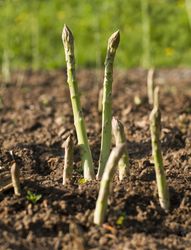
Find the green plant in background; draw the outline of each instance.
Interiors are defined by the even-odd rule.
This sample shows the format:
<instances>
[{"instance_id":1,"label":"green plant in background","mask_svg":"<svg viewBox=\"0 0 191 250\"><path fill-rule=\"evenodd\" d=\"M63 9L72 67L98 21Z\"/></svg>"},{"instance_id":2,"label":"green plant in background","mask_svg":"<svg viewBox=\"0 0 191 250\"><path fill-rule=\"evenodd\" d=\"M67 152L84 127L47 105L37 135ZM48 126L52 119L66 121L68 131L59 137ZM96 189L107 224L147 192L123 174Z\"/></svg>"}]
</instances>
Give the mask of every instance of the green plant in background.
<instances>
[{"instance_id":1,"label":"green plant in background","mask_svg":"<svg viewBox=\"0 0 191 250\"><path fill-rule=\"evenodd\" d=\"M150 128L151 134L152 150L152 154L154 161L157 185L159 200L160 204L162 208L168 211L170 206L169 195L168 185L166 179L163 163L163 159L162 156L160 139L161 123L161 115L159 107L159 87L156 87L154 91L154 106L152 111L150 115Z\"/></svg>"},{"instance_id":2,"label":"green plant in background","mask_svg":"<svg viewBox=\"0 0 191 250\"><path fill-rule=\"evenodd\" d=\"M115 57L116 51L118 47L120 40L120 35L119 31L116 31L116 32L112 34L108 41L107 54L106 53L105 66L105 70L103 88L102 112L102 125L101 144L101 148L100 152L99 165L97 177L98 179L102 177L107 160L109 156L111 145L112 131L111 127L112 113L112 93L113 71L113 65Z\"/></svg>"},{"instance_id":3,"label":"green plant in background","mask_svg":"<svg viewBox=\"0 0 191 250\"><path fill-rule=\"evenodd\" d=\"M77 83L76 81L75 68L74 44L74 40L73 35L69 28L65 25L63 29L62 38L65 51L65 55L67 66L67 80L69 87L72 106L74 117L74 123L76 130L79 145L81 154L82 164L83 169L84 173L84 178L88 180L91 180L95 178L94 171L93 162L87 136L84 118L83 115L80 103L80 96Z\"/></svg>"},{"instance_id":4,"label":"green plant in background","mask_svg":"<svg viewBox=\"0 0 191 250\"><path fill-rule=\"evenodd\" d=\"M28 190L27 192L26 199L32 203L32 204L36 204L42 197L42 195L40 194L36 194Z\"/></svg>"},{"instance_id":5,"label":"green plant in background","mask_svg":"<svg viewBox=\"0 0 191 250\"><path fill-rule=\"evenodd\" d=\"M83 178L79 178L78 181L78 185L83 185L88 182L87 181L87 180Z\"/></svg>"},{"instance_id":6,"label":"green plant in background","mask_svg":"<svg viewBox=\"0 0 191 250\"><path fill-rule=\"evenodd\" d=\"M120 226L123 225L124 221L126 217L126 215L123 211L123 213L121 213L121 215L117 218L116 225Z\"/></svg>"},{"instance_id":7,"label":"green plant in background","mask_svg":"<svg viewBox=\"0 0 191 250\"><path fill-rule=\"evenodd\" d=\"M152 66L157 67L191 66L191 32L187 13L189 0L176 0L172 1L150 0L146 0L149 6L149 12L146 7L147 15L145 20L143 13L143 7L140 0L132 0L128 1L124 0L110 0L78 1L74 0L66 1L59 0L49 1L51 0L43 1L7 0L5 1L0 1L0 17L1 21L0 26L1 31L0 36L0 55L4 55L3 54L4 49L8 51L10 63L10 68L36 68L47 69L63 67L63 56L60 52L60 46L58 35L64 23L68 23L72 28L74 34L78 34L78 47L76 54L78 65L85 67L100 67L104 61L105 47L103 42L115 28L119 28L124 38L120 45L117 60L117 66L127 68L141 66L145 66L142 59L147 57L145 51L150 50L150 61L152 61ZM150 36L145 35L148 29L150 33ZM150 28L146 24L149 18ZM0 65L4 59L0 56ZM150 38L150 48L148 48L148 43ZM115 19L115 23L110 21ZM147 42L142 41L147 38ZM143 46L144 42L147 46Z\"/></svg>"}]
</instances>

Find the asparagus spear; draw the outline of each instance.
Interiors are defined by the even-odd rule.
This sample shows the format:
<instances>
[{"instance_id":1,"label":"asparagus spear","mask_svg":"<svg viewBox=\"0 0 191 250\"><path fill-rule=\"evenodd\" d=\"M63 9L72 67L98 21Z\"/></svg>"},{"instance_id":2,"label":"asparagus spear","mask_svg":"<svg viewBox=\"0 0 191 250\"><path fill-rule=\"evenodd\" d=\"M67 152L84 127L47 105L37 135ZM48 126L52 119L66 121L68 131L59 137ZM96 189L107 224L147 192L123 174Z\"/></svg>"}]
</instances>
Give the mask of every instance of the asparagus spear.
<instances>
[{"instance_id":1,"label":"asparagus spear","mask_svg":"<svg viewBox=\"0 0 191 250\"><path fill-rule=\"evenodd\" d=\"M102 225L103 221L104 221L107 208L109 192L110 190L110 185L113 178L114 172L115 174L115 169L120 159L126 148L126 145L124 144L120 144L114 148L111 153L108 159L104 172L103 176L101 180L99 193L94 214L94 223L98 225Z\"/></svg>"},{"instance_id":2,"label":"asparagus spear","mask_svg":"<svg viewBox=\"0 0 191 250\"><path fill-rule=\"evenodd\" d=\"M150 129L151 133L152 149L152 156L153 154L155 168L157 185L158 191L159 201L162 208L168 211L169 209L170 204L169 199L169 192L165 174L163 163L161 148L160 140L161 122L161 115L159 107L159 102L158 97L159 93L159 89L157 86L154 91L154 107L150 115Z\"/></svg>"},{"instance_id":3,"label":"asparagus spear","mask_svg":"<svg viewBox=\"0 0 191 250\"><path fill-rule=\"evenodd\" d=\"M63 175L63 185L65 185L70 180L72 176L73 166L73 152L74 150L72 137L71 134L66 140L64 144L65 150L65 159Z\"/></svg>"},{"instance_id":4,"label":"asparagus spear","mask_svg":"<svg viewBox=\"0 0 191 250\"><path fill-rule=\"evenodd\" d=\"M109 156L111 144L111 139L112 135L111 131L112 109L112 92L113 70L113 65L116 52L117 49L120 41L120 35L119 31L116 31L116 32L112 34L108 41L107 54L106 53L105 66L105 70L103 88L103 93L102 114L102 129L101 142L101 146L99 164L97 178L101 178L103 174L106 163Z\"/></svg>"},{"instance_id":5,"label":"asparagus spear","mask_svg":"<svg viewBox=\"0 0 191 250\"><path fill-rule=\"evenodd\" d=\"M75 68L74 46L74 40L73 35L69 28L65 25L64 26L62 36L63 43L65 51L65 54L67 66L67 79L70 91L70 94L73 111L74 117L74 122L76 130L79 145L81 153L82 163L84 174L84 178L88 180L94 179L95 175L94 174L93 162L91 153L88 141L85 124L84 120L80 103L80 96L77 83L76 81Z\"/></svg>"},{"instance_id":6,"label":"asparagus spear","mask_svg":"<svg viewBox=\"0 0 191 250\"><path fill-rule=\"evenodd\" d=\"M154 90L154 69L152 68L153 69L149 69L147 77L147 88L148 98L149 104L153 104L153 102L154 96L153 98Z\"/></svg>"},{"instance_id":7,"label":"asparagus spear","mask_svg":"<svg viewBox=\"0 0 191 250\"><path fill-rule=\"evenodd\" d=\"M115 140L116 146L122 143L125 143L126 141L124 129L123 125L117 118L113 117L112 120L112 128L113 134L115 138ZM127 147L127 145L124 153L119 161L118 166L119 176L119 180L122 180L129 172L129 157Z\"/></svg>"},{"instance_id":8,"label":"asparagus spear","mask_svg":"<svg viewBox=\"0 0 191 250\"><path fill-rule=\"evenodd\" d=\"M14 194L17 196L21 196L20 180L20 171L18 166L15 160L11 168L11 175L12 183L14 190Z\"/></svg>"}]
</instances>

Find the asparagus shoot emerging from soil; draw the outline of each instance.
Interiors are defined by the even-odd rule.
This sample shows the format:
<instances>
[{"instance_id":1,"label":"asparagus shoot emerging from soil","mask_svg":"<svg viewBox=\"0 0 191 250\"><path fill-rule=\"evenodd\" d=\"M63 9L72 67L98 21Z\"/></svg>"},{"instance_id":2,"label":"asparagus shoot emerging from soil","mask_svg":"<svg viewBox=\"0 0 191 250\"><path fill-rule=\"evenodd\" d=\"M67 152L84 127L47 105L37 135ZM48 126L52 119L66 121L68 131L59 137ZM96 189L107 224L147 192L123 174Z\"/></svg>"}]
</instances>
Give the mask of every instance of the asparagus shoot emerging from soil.
<instances>
[{"instance_id":1,"label":"asparagus shoot emerging from soil","mask_svg":"<svg viewBox=\"0 0 191 250\"><path fill-rule=\"evenodd\" d=\"M102 179L101 180L99 193L94 214L94 223L101 226L105 218L107 208L109 192L110 190L110 185L114 175L116 167L120 159L126 148L126 146L125 144L121 144L117 146L112 150L107 162L103 175Z\"/></svg>"},{"instance_id":2,"label":"asparagus shoot emerging from soil","mask_svg":"<svg viewBox=\"0 0 191 250\"><path fill-rule=\"evenodd\" d=\"M148 100L149 104L153 104L154 94L154 69L152 68L153 69L149 69L147 77L147 86Z\"/></svg>"},{"instance_id":3,"label":"asparagus shoot emerging from soil","mask_svg":"<svg viewBox=\"0 0 191 250\"><path fill-rule=\"evenodd\" d=\"M14 162L12 166L11 167L11 175L12 183L14 190L14 194L17 196L21 196L20 180L20 170L15 160L14 161ZM12 152L11 154L13 155Z\"/></svg>"},{"instance_id":4,"label":"asparagus shoot emerging from soil","mask_svg":"<svg viewBox=\"0 0 191 250\"><path fill-rule=\"evenodd\" d=\"M75 66L74 45L74 40L73 35L69 28L65 25L63 29L62 38L65 51L65 55L67 66L67 80L69 87L72 106L74 117L74 122L76 130L78 141L81 153L82 163L84 174L84 178L88 180L90 180L94 179L95 175L94 174L93 162L91 153L88 141L85 124L81 107L80 102L80 96L76 79L75 70Z\"/></svg>"},{"instance_id":5,"label":"asparagus shoot emerging from soil","mask_svg":"<svg viewBox=\"0 0 191 250\"><path fill-rule=\"evenodd\" d=\"M165 174L164 170L163 161L162 157L160 140L161 124L161 113L160 113L158 97L159 93L159 89L157 86L154 91L154 107L150 115L150 127L151 135L152 149L152 153L154 161L156 176L157 185L159 200L160 204L163 209L168 211L170 206L169 199L169 192Z\"/></svg>"},{"instance_id":6,"label":"asparagus shoot emerging from soil","mask_svg":"<svg viewBox=\"0 0 191 250\"><path fill-rule=\"evenodd\" d=\"M63 174L63 185L64 185L68 182L69 182L72 176L73 166L73 153L74 149L73 142L71 134L66 140L63 145L65 149L65 158Z\"/></svg>"},{"instance_id":7,"label":"asparagus shoot emerging from soil","mask_svg":"<svg viewBox=\"0 0 191 250\"><path fill-rule=\"evenodd\" d=\"M106 163L108 159L110 151L112 134L111 128L112 112L112 92L113 70L113 65L116 52L117 49L120 41L120 35L119 31L116 31L116 32L112 34L108 41L107 54L106 53L105 66L104 80L103 87L103 91L102 112L102 129L101 142L101 146L99 164L98 172L97 177L98 179L102 177Z\"/></svg>"},{"instance_id":8,"label":"asparagus shoot emerging from soil","mask_svg":"<svg viewBox=\"0 0 191 250\"><path fill-rule=\"evenodd\" d=\"M117 118L113 117L112 120L112 128L113 134L115 138L115 140L116 146L123 143L126 143L126 139L123 125ZM118 166L119 176L119 180L122 180L129 172L129 157L127 149L127 145L124 153L119 161Z\"/></svg>"}]
</instances>

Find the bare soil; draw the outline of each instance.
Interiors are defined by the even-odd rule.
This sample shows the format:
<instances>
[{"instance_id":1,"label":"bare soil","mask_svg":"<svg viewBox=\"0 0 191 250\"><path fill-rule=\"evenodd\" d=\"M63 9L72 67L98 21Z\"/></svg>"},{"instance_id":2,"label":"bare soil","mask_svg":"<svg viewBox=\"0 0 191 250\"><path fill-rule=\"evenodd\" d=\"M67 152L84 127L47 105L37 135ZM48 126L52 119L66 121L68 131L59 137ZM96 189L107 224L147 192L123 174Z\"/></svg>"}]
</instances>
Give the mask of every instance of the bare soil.
<instances>
[{"instance_id":1,"label":"bare soil","mask_svg":"<svg viewBox=\"0 0 191 250\"><path fill-rule=\"evenodd\" d=\"M122 70L114 71L113 98L113 114L119 117L124 124L130 158L130 176L120 183L115 176L112 194L109 203L108 213L105 223L102 227L98 227L93 224L93 215L100 182L96 181L85 183L79 181L82 176L80 157L74 128L68 87L66 81L66 70L51 72L15 72L10 83L6 84L1 83L0 96L0 176L9 174L13 161L10 154L10 149L14 152L17 163L21 170L22 186L22 196L18 198L14 196L12 188L0 193L0 249L5 250L58 249L81 250L90 249L94 250L159 249L191 249L191 70L184 69L156 70L155 82L160 86L161 91L160 100L162 115L162 132L161 139L165 169L170 190L171 208L168 214L160 208L157 196L154 168L151 155L151 144L149 128L149 115L152 107L148 104L146 89L146 71L139 69L126 71ZM101 116L97 110L97 102L99 90L102 85L103 72L94 70L79 70L77 75L81 94L81 101L85 117L90 144L96 169L98 164L100 146ZM75 142L75 157L74 175L72 185L62 186L62 173L64 162L64 151L61 145L72 131ZM42 198L34 205L26 197L28 190L36 194L41 194Z\"/></svg>"}]
</instances>

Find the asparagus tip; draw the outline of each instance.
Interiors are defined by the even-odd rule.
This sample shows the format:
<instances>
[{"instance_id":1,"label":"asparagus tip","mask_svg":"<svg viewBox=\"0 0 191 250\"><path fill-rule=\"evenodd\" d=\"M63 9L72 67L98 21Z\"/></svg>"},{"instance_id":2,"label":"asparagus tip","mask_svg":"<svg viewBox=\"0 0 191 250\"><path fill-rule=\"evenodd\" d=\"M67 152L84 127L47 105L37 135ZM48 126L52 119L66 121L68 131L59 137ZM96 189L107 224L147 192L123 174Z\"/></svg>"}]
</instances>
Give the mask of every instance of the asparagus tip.
<instances>
[{"instance_id":1,"label":"asparagus tip","mask_svg":"<svg viewBox=\"0 0 191 250\"><path fill-rule=\"evenodd\" d=\"M122 126L122 124L118 118L114 116L112 118L112 127L119 130Z\"/></svg>"},{"instance_id":2,"label":"asparagus tip","mask_svg":"<svg viewBox=\"0 0 191 250\"><path fill-rule=\"evenodd\" d=\"M155 72L155 68L153 67L148 70L148 75L146 76L153 78L154 72Z\"/></svg>"},{"instance_id":3,"label":"asparagus tip","mask_svg":"<svg viewBox=\"0 0 191 250\"><path fill-rule=\"evenodd\" d=\"M73 34L72 33L68 26L65 24L64 25L62 35L62 39L65 44L66 42L72 44L74 40Z\"/></svg>"},{"instance_id":4,"label":"asparagus tip","mask_svg":"<svg viewBox=\"0 0 191 250\"><path fill-rule=\"evenodd\" d=\"M117 123L117 119L114 115L112 118L112 126L114 126L115 127Z\"/></svg>"},{"instance_id":5,"label":"asparagus tip","mask_svg":"<svg viewBox=\"0 0 191 250\"><path fill-rule=\"evenodd\" d=\"M110 37L108 41L108 46L111 51L115 50L114 51L118 48L118 47L120 40L120 32L118 29L117 31L113 33Z\"/></svg>"},{"instance_id":6,"label":"asparagus tip","mask_svg":"<svg viewBox=\"0 0 191 250\"><path fill-rule=\"evenodd\" d=\"M62 146L63 148L68 145L71 145L73 143L72 136L70 133L69 135L65 141L63 142Z\"/></svg>"}]
</instances>

